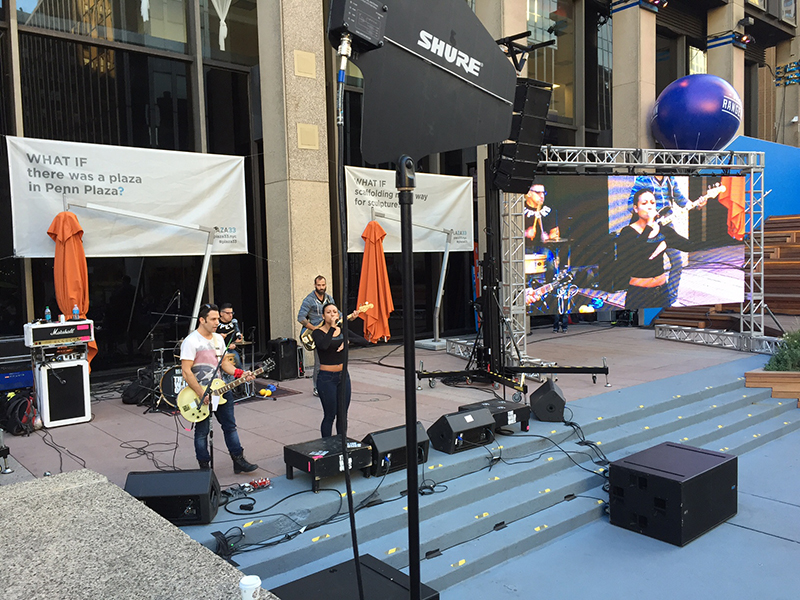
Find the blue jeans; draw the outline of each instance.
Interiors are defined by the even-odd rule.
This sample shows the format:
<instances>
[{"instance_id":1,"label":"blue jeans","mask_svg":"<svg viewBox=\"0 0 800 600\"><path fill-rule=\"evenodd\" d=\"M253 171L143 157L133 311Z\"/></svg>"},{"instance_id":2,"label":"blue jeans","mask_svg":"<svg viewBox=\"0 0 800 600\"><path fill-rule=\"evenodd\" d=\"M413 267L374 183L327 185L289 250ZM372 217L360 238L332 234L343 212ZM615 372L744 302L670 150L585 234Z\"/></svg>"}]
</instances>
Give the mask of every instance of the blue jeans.
<instances>
[{"instance_id":1,"label":"blue jeans","mask_svg":"<svg viewBox=\"0 0 800 600\"><path fill-rule=\"evenodd\" d=\"M336 420L337 433L341 433L340 424L337 418L338 406L338 396L340 387L344 382L345 388L345 416L349 407L351 396L351 385L349 375L345 371L339 372L335 372L320 370L317 381L317 388L323 409L324 416L321 425L321 433L322 437L330 437L332 433L333 424Z\"/></svg>"},{"instance_id":2,"label":"blue jeans","mask_svg":"<svg viewBox=\"0 0 800 600\"><path fill-rule=\"evenodd\" d=\"M227 400L225 404L220 404L215 414L217 419L221 426L228 451L233 456L241 456L243 453L238 434L234 414L234 404L230 392L224 395L225 399ZM208 446L208 437L210 429L210 417L195 424L194 442L196 455L198 462L210 462L210 457Z\"/></svg>"},{"instance_id":3,"label":"blue jeans","mask_svg":"<svg viewBox=\"0 0 800 600\"><path fill-rule=\"evenodd\" d=\"M554 331L558 330L560 324L564 332L566 332L568 327L568 314L563 314L555 313L554 316L553 327Z\"/></svg>"}]
</instances>

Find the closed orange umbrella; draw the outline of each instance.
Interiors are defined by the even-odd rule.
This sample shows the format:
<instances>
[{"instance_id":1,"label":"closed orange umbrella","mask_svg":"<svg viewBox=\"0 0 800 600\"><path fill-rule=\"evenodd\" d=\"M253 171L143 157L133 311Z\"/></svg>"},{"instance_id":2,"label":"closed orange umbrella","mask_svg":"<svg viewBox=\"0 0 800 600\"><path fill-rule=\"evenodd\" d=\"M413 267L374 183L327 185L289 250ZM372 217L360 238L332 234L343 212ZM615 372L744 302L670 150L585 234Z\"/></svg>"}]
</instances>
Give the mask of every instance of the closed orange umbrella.
<instances>
[{"instance_id":1,"label":"closed orange umbrella","mask_svg":"<svg viewBox=\"0 0 800 600\"><path fill-rule=\"evenodd\" d=\"M61 313L68 316L72 315L73 307L77 304L81 318L85 318L89 308L88 275L86 259L82 241L83 229L74 213L66 211L56 215L47 233L55 241L54 279L56 298ZM89 343L88 357L89 363L97 353L97 346L94 341Z\"/></svg>"},{"instance_id":2,"label":"closed orange umbrella","mask_svg":"<svg viewBox=\"0 0 800 600\"><path fill-rule=\"evenodd\" d=\"M370 221L367 225L362 236L365 242L365 246L359 285L358 304L372 303L375 307L361 314L361 318L365 321L364 331L366 340L376 343L382 337L386 342L390 337L390 331L388 322L389 316L394 310L383 247L383 240L387 234L377 221Z\"/></svg>"}]
</instances>

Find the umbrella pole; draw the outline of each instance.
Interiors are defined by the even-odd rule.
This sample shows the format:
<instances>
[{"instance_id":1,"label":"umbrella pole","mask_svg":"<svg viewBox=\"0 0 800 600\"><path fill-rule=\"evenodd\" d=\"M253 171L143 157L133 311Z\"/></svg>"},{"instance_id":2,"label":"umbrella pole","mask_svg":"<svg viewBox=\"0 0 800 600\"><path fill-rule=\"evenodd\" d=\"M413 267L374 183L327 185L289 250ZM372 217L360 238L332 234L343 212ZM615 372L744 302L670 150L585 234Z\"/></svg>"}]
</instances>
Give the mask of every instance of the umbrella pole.
<instances>
[{"instance_id":1,"label":"umbrella pole","mask_svg":"<svg viewBox=\"0 0 800 600\"><path fill-rule=\"evenodd\" d=\"M401 246L403 285L403 327L406 427L408 524L410 596L411 600L419 600L421 596L420 544L419 521L419 484L417 470L417 430L415 352L414 292L412 209L415 184L414 162L409 156L403 155L398 160L396 174L396 184L398 192L401 215Z\"/></svg>"}]
</instances>

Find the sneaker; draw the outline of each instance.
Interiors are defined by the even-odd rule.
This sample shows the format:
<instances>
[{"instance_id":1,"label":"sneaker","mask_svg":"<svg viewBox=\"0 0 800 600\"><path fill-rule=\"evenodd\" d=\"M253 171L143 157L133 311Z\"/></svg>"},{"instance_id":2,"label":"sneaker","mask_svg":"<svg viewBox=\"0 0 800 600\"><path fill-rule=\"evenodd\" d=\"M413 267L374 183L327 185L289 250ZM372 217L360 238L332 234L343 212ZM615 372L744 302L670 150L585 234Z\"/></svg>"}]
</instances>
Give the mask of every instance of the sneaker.
<instances>
[{"instance_id":1,"label":"sneaker","mask_svg":"<svg viewBox=\"0 0 800 600\"><path fill-rule=\"evenodd\" d=\"M250 463L246 460L243 455L236 456L231 455L234 467L234 474L247 473L252 472L258 468L257 464Z\"/></svg>"},{"instance_id":2,"label":"sneaker","mask_svg":"<svg viewBox=\"0 0 800 600\"><path fill-rule=\"evenodd\" d=\"M553 331L553 333L557 334L559 332L558 328L554 328Z\"/></svg>"},{"instance_id":3,"label":"sneaker","mask_svg":"<svg viewBox=\"0 0 800 600\"><path fill-rule=\"evenodd\" d=\"M203 470L210 470L210 461L198 461L199 465L199 468Z\"/></svg>"},{"instance_id":4,"label":"sneaker","mask_svg":"<svg viewBox=\"0 0 800 600\"><path fill-rule=\"evenodd\" d=\"M319 394L317 388L314 388L312 393L314 397L315 396L319 396Z\"/></svg>"},{"instance_id":5,"label":"sneaker","mask_svg":"<svg viewBox=\"0 0 800 600\"><path fill-rule=\"evenodd\" d=\"M567 329L566 327L562 329L562 333L565 333L563 334L567 333Z\"/></svg>"}]
</instances>

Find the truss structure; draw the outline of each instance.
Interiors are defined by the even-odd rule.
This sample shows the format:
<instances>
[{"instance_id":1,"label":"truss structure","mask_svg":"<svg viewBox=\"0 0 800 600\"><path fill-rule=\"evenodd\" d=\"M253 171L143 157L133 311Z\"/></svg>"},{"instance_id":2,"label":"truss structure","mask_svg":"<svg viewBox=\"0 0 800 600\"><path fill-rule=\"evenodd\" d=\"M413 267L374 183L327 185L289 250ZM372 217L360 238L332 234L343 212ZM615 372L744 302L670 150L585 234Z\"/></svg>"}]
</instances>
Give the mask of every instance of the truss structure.
<instances>
[{"instance_id":1,"label":"truss structure","mask_svg":"<svg viewBox=\"0 0 800 600\"><path fill-rule=\"evenodd\" d=\"M764 248L763 243L764 221L764 154L759 152L659 150L542 146L538 172L550 174L623 175L657 174L670 175L714 175L747 176L746 197L745 299L741 306L740 334L732 336L722 332L695 333L686 328L661 330L661 337L757 352L770 352L779 344L772 338L764 338ZM526 314L524 300L524 197L504 193L502 241L503 254L502 305L508 327L504 327L503 336L507 363L513 365L530 360L525 353ZM517 349L522 355L518 362Z\"/></svg>"},{"instance_id":2,"label":"truss structure","mask_svg":"<svg viewBox=\"0 0 800 600\"><path fill-rule=\"evenodd\" d=\"M501 304L502 310L504 355L508 366L519 366L526 355L526 331L527 309L525 302L525 231L524 212L525 196L518 194L502 194L501 223L502 253Z\"/></svg>"}]
</instances>

